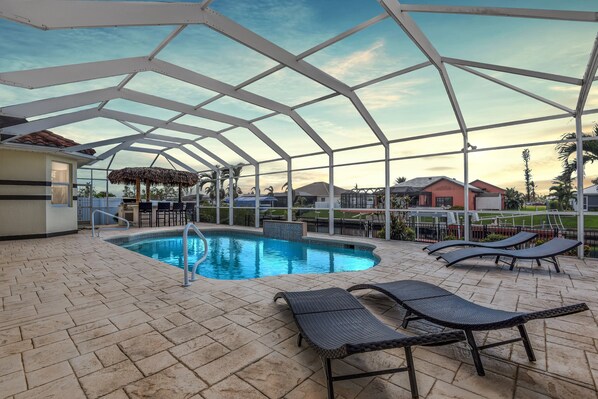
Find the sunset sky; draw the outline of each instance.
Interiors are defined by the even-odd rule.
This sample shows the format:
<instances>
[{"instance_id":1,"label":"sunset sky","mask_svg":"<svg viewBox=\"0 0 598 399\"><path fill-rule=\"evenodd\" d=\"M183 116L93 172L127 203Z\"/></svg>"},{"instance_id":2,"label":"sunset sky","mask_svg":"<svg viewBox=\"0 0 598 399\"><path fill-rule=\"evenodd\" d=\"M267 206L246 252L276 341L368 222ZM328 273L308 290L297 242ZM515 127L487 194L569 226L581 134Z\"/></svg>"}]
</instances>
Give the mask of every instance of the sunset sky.
<instances>
[{"instance_id":1,"label":"sunset sky","mask_svg":"<svg viewBox=\"0 0 598 399\"><path fill-rule=\"evenodd\" d=\"M411 13L413 17L442 56L516 67L582 78L597 32L596 23L443 14ZM1 19L0 72L148 55L175 27L171 26L44 31ZM257 1L215 0L210 7L296 55L350 28L384 12L376 0L269 0ZM458 125L436 68L428 67L356 91L389 140L457 129ZM350 86L426 61L424 56L391 18L387 19L304 59ZM203 26L189 26L156 57L234 85L274 66L278 63ZM561 114L563 111L448 65L447 68L468 128L513 120ZM377 142L375 136L346 98L340 96L296 110L333 149ZM573 118L469 133L469 142L480 149L511 144L554 140L576 128ZM330 90L286 67L244 89L290 106L329 94ZM522 148L470 154L470 180L481 179L499 186L523 188ZM195 106L217 94L149 71L136 75L126 87ZM463 155L452 155L391 162L393 178L444 175L463 181ZM50 97L117 85L125 76L121 76L35 90L0 85L0 107ZM292 156L319 151L317 145L287 117L278 115L255 124ZM490 71L481 71L573 109L576 106L579 86ZM56 128L51 130L81 143L137 133L114 120L97 119ZM404 3L521 7L596 11L595 2L538 0L442 1L427 0ZM381 163L335 168L335 185L346 188L383 186L385 166ZM464 146L460 134L399 143L391 145L392 158L459 150ZM530 146L532 175L541 193L546 193L552 179L561 172L554 145ZM246 129L237 128L222 134L262 162L278 157L275 153ZM226 97L209 104L207 108L250 120L271 111ZM167 120L177 113L123 100L113 100L106 108ZM338 153L334 156L337 164L383 158L384 152L380 146ZM149 166L155 155L125 152L118 153L111 167ZM294 187L329 178L326 168L295 173ZM200 143L233 164L242 160L217 140L207 138ZM177 122L218 131L229 125L186 115ZM295 168L328 166L327 156L294 159ZM271 185L277 190L286 180L286 173L262 176L261 188ZM201 171L206 168L177 149L169 153ZM598 109L598 81L594 83L585 109ZM287 170L284 162L263 164L262 172ZM584 132L589 132L598 119L598 113L583 118ZM586 183L598 176L598 164L586 167ZM156 133L187 138L195 136L161 129ZM241 179L241 188L247 192L253 185L253 178ZM155 165L171 167L163 158ZM95 148L100 154L112 147ZM253 175L253 168L247 167L244 173ZM108 162L99 162L96 167L106 167Z\"/></svg>"}]
</instances>

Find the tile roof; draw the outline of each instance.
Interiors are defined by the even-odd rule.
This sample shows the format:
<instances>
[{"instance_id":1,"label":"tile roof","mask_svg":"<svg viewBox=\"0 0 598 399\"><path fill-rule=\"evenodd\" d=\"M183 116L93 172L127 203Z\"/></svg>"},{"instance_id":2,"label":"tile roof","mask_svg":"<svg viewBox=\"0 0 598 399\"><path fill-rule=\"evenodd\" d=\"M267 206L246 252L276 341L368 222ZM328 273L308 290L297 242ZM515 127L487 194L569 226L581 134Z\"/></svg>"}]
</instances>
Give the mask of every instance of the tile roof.
<instances>
[{"instance_id":1,"label":"tile roof","mask_svg":"<svg viewBox=\"0 0 598 399\"><path fill-rule=\"evenodd\" d=\"M79 143L59 135L47 130L41 131L21 136L12 141L15 143L48 147L61 148L65 148L79 145ZM4 116L0 116L0 128L11 126L27 122L27 119ZM95 149L85 149L78 152L88 155L95 155Z\"/></svg>"}]
</instances>

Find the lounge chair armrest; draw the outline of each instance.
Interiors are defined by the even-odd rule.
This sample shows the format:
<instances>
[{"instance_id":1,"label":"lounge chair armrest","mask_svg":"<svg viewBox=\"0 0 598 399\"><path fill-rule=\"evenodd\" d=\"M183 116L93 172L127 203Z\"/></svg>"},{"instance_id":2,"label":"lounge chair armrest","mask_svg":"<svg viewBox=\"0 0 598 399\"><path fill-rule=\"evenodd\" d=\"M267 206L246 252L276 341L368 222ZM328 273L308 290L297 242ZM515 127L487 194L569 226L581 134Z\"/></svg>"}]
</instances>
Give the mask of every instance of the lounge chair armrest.
<instances>
[{"instance_id":1,"label":"lounge chair armrest","mask_svg":"<svg viewBox=\"0 0 598 399\"><path fill-rule=\"evenodd\" d=\"M585 311L589 309L586 303L581 303L572 305L535 312L529 313L522 316L526 322L530 320L539 319L551 318L558 317L566 315L573 314Z\"/></svg>"}]
</instances>

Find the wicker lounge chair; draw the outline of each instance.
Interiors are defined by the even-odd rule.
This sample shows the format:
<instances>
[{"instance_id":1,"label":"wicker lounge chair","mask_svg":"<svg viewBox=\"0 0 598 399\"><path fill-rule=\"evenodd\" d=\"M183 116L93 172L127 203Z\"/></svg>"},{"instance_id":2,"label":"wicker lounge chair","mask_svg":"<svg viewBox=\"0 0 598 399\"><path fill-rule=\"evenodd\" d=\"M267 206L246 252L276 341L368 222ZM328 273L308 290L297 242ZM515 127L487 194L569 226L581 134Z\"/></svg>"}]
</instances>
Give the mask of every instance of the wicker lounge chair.
<instances>
[{"instance_id":1,"label":"wicker lounge chair","mask_svg":"<svg viewBox=\"0 0 598 399\"><path fill-rule=\"evenodd\" d=\"M530 361L535 361L535 356L524 324L531 320L559 317L588 310L587 304L583 303L557 308L528 313L497 310L476 304L460 297L438 286L417 280L403 280L394 282L375 284L361 284L350 287L348 291L371 289L381 292L408 311L401 326L406 329L411 320L423 319L438 325L454 329L464 330L477 372L481 376L485 375L479 352L480 350L522 341ZM483 331L517 327L521 337L478 346L471 331Z\"/></svg>"},{"instance_id":2,"label":"wicker lounge chair","mask_svg":"<svg viewBox=\"0 0 598 399\"><path fill-rule=\"evenodd\" d=\"M569 251L582 244L581 242L574 240L559 238L555 238L543 244L534 247L523 249L512 250L488 248L467 248L454 251L440 255L437 259L443 258L447 263L447 267L459 262L470 258L486 256L496 256L495 263L498 263L501 257L511 258L510 270L513 270L515 264L518 259L530 259L535 260L540 267L540 260L544 260L554 265L556 272L560 272L559 265L556 256Z\"/></svg>"},{"instance_id":3,"label":"wicker lounge chair","mask_svg":"<svg viewBox=\"0 0 598 399\"><path fill-rule=\"evenodd\" d=\"M370 312L351 294L340 288L329 288L320 290L299 292L278 292L273 299L283 298L289 306L299 330L298 345L300 345L303 337L317 353L323 362L327 383L328 399L334 399L333 382L338 381L406 371L409 376L412 397L417 399L418 393L411 347L417 345L441 345L461 341L466 338L460 330L436 334L409 336L399 333L385 325ZM389 349L394 348L405 348L406 367L338 376L332 376L331 360L344 358L353 354Z\"/></svg>"},{"instance_id":4,"label":"wicker lounge chair","mask_svg":"<svg viewBox=\"0 0 598 399\"><path fill-rule=\"evenodd\" d=\"M536 238L537 237L537 233L522 231L503 240L492 242L478 242L462 240L453 240L441 241L424 247L423 250L428 250L430 254L439 250L447 248L463 246L493 248L505 249L506 248L515 248Z\"/></svg>"}]
</instances>

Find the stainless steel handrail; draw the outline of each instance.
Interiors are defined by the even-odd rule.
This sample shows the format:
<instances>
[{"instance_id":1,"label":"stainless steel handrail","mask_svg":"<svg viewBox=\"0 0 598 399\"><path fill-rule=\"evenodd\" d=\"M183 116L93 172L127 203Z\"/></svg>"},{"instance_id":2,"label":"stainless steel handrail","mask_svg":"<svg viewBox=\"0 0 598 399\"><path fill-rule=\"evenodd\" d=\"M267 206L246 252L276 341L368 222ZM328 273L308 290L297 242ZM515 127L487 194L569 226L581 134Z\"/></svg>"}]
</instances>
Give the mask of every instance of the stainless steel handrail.
<instances>
[{"instance_id":1,"label":"stainless steel handrail","mask_svg":"<svg viewBox=\"0 0 598 399\"><path fill-rule=\"evenodd\" d=\"M128 230L130 226L130 225L129 221L121 217L113 215L107 212L97 209L92 212L91 216L92 230L92 238L95 237L95 220L94 216L96 212L98 212L125 222L127 226L123 228L117 227L119 228L107 228L103 229L104 231L109 230ZM100 236L100 228L98 228L97 238L98 237Z\"/></svg>"},{"instance_id":2,"label":"stainless steel handrail","mask_svg":"<svg viewBox=\"0 0 598 399\"><path fill-rule=\"evenodd\" d=\"M188 223L185 227L183 233L183 241L184 263L184 276L183 287L187 287L190 285L190 281L196 281L196 272L198 265L204 261L207 257L208 253L208 243L205 237L194 223ZM192 271L191 280L189 280L188 273L188 232L191 227L203 242L204 244L204 254L194 265Z\"/></svg>"}]
</instances>

